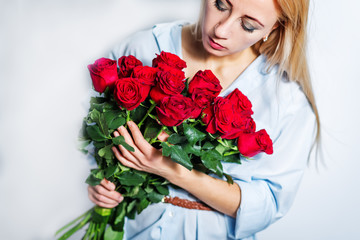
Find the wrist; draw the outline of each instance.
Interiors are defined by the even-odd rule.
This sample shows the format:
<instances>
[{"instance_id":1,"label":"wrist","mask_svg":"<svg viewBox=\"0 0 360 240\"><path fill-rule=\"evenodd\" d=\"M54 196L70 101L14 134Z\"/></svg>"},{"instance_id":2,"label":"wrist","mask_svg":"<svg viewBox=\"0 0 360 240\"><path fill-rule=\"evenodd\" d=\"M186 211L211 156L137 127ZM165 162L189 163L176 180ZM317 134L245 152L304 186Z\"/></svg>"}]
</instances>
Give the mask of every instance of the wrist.
<instances>
[{"instance_id":1,"label":"wrist","mask_svg":"<svg viewBox=\"0 0 360 240\"><path fill-rule=\"evenodd\" d=\"M186 182L190 177L192 173L192 171L191 171L179 164L175 162L170 158L168 157L163 157L166 158L166 162L168 163L169 169L162 174L162 178L163 177L173 184L178 186L181 187L182 183Z\"/></svg>"}]
</instances>

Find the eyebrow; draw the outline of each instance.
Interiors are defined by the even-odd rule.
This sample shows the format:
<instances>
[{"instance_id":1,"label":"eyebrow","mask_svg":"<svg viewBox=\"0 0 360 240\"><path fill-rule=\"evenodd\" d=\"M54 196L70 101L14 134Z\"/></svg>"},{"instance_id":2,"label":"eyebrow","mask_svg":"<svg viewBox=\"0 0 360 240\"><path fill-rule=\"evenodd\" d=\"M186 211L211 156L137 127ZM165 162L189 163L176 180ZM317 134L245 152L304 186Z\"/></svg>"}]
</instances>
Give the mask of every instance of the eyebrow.
<instances>
[{"instance_id":1,"label":"eyebrow","mask_svg":"<svg viewBox=\"0 0 360 240\"><path fill-rule=\"evenodd\" d=\"M257 19L247 15L245 15L245 17L255 21L263 27L265 26Z\"/></svg>"}]
</instances>

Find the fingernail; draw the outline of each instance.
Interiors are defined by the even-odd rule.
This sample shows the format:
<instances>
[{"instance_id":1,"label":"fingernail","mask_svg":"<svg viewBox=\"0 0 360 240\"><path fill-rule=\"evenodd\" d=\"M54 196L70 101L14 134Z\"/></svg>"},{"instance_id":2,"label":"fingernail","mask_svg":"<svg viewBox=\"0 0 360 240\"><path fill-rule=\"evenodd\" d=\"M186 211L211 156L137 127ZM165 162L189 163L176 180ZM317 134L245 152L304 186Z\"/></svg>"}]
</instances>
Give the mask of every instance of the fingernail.
<instances>
[{"instance_id":1,"label":"fingernail","mask_svg":"<svg viewBox=\"0 0 360 240\"><path fill-rule=\"evenodd\" d=\"M120 203L123 199L123 197L121 195L118 200Z\"/></svg>"},{"instance_id":2,"label":"fingernail","mask_svg":"<svg viewBox=\"0 0 360 240\"><path fill-rule=\"evenodd\" d=\"M133 122L132 121L128 121L127 124L130 128L131 127L133 126Z\"/></svg>"}]
</instances>

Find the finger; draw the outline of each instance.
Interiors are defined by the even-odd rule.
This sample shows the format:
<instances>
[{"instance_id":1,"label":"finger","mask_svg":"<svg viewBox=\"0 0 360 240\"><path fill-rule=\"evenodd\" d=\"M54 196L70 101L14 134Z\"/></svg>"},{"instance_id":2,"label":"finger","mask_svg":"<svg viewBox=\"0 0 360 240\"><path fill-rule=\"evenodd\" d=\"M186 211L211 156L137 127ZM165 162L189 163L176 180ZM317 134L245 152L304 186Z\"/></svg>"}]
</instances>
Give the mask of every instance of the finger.
<instances>
[{"instance_id":1,"label":"finger","mask_svg":"<svg viewBox=\"0 0 360 240\"><path fill-rule=\"evenodd\" d=\"M119 203L113 204L104 203L99 201L91 195L89 195L89 199L92 200L90 201L97 205L104 208L112 208L116 207Z\"/></svg>"},{"instance_id":2,"label":"finger","mask_svg":"<svg viewBox=\"0 0 360 240\"><path fill-rule=\"evenodd\" d=\"M132 142L133 148L134 146L134 151L132 152L127 150L124 146L120 145L118 145L118 148L121 152L122 156L126 159L131 161L139 166L141 166L139 159L143 159L144 157L144 155L141 150L140 151L136 144L135 145L131 136L127 130L123 127L121 127L120 129L119 127L119 132L124 138L127 143Z\"/></svg>"},{"instance_id":3,"label":"finger","mask_svg":"<svg viewBox=\"0 0 360 240\"><path fill-rule=\"evenodd\" d=\"M141 146L141 150L144 155L148 155L152 153L152 149L153 147L144 139L143 135L137 125L132 121L128 121L128 123L127 123L131 132L136 145L139 146Z\"/></svg>"},{"instance_id":4,"label":"finger","mask_svg":"<svg viewBox=\"0 0 360 240\"><path fill-rule=\"evenodd\" d=\"M88 192L89 198L91 198L95 204L101 203L108 204L116 204L120 203L123 199L123 197L119 198L116 200L109 198L106 196L102 194L98 193L98 190L96 190L96 187L90 186L88 186ZM98 186L102 187L99 185L98 185Z\"/></svg>"},{"instance_id":5,"label":"finger","mask_svg":"<svg viewBox=\"0 0 360 240\"><path fill-rule=\"evenodd\" d=\"M120 126L117 130L118 130L118 133L124 137L126 142L127 143L132 146L136 145L135 144L130 134L124 126ZM114 133L115 135L116 130Z\"/></svg>"},{"instance_id":6,"label":"finger","mask_svg":"<svg viewBox=\"0 0 360 240\"><path fill-rule=\"evenodd\" d=\"M167 141L168 137L169 139L169 134L168 134L164 131L163 131L159 134L158 139L163 142L166 141Z\"/></svg>"},{"instance_id":7,"label":"finger","mask_svg":"<svg viewBox=\"0 0 360 240\"><path fill-rule=\"evenodd\" d=\"M98 185L93 188L93 189L98 195L102 195L114 201L121 202L123 199L123 197L119 192L115 191L110 191L105 188L101 185Z\"/></svg>"},{"instance_id":8,"label":"finger","mask_svg":"<svg viewBox=\"0 0 360 240\"><path fill-rule=\"evenodd\" d=\"M120 150L121 154L122 157L133 162L138 162L137 159L137 157L142 157L143 155L139 150L135 150L138 148L134 147L135 151L133 152L131 152L126 149L121 145L118 145L118 149ZM115 132L117 133L114 132L115 137L116 136L120 133Z\"/></svg>"},{"instance_id":9,"label":"finger","mask_svg":"<svg viewBox=\"0 0 360 240\"><path fill-rule=\"evenodd\" d=\"M121 163L122 164L127 167L129 167L137 170L141 170L141 168L137 165L127 159L123 157L119 150L115 147L112 147L112 150L115 156ZM120 146L118 147L123 147L121 146Z\"/></svg>"},{"instance_id":10,"label":"finger","mask_svg":"<svg viewBox=\"0 0 360 240\"><path fill-rule=\"evenodd\" d=\"M116 186L115 185L115 184L111 182L104 178L100 183L100 185L101 185L105 188L110 191L114 191Z\"/></svg>"}]
</instances>

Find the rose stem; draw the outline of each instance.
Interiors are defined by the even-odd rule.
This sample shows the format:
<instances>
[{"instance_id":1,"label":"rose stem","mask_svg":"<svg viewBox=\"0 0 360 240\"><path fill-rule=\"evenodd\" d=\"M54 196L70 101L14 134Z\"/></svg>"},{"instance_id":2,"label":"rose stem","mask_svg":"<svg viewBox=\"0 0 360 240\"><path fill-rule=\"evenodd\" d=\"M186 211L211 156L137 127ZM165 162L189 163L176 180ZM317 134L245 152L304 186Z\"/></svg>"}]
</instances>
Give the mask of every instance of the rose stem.
<instances>
[{"instance_id":1,"label":"rose stem","mask_svg":"<svg viewBox=\"0 0 360 240\"><path fill-rule=\"evenodd\" d=\"M162 133L162 131L166 130L168 128L165 126L164 125L153 139L151 139L149 143L151 144L157 141L158 136Z\"/></svg>"},{"instance_id":2,"label":"rose stem","mask_svg":"<svg viewBox=\"0 0 360 240\"><path fill-rule=\"evenodd\" d=\"M148 110L146 114L140 122L139 122L138 126L140 129L143 123L154 108L155 108L156 104L157 103L153 103Z\"/></svg>"}]
</instances>

